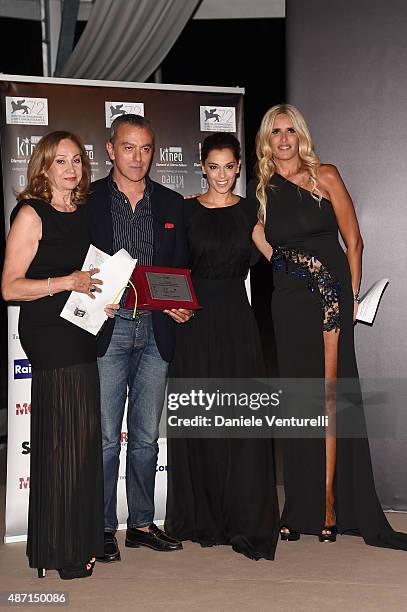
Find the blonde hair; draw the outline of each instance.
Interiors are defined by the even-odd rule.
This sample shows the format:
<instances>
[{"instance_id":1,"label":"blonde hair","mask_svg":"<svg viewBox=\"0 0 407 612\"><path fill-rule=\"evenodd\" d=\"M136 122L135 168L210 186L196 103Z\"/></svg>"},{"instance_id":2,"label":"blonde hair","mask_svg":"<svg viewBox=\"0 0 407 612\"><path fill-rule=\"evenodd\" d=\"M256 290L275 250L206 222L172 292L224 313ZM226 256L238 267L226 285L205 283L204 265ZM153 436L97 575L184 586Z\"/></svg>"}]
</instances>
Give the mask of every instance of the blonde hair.
<instances>
[{"instance_id":1,"label":"blonde hair","mask_svg":"<svg viewBox=\"0 0 407 612\"><path fill-rule=\"evenodd\" d=\"M64 139L68 139L74 142L78 147L80 152L82 163L82 176L81 180L77 186L72 192L72 203L78 205L83 204L86 199L89 190L91 178L91 167L84 147L81 141L75 134L65 131L55 131L47 134L41 138L35 147L28 165L27 174L27 186L18 196L18 200L29 199L42 199L50 203L52 199L52 191L47 178L46 173L49 169L54 161L59 143Z\"/></svg>"},{"instance_id":2,"label":"blonde hair","mask_svg":"<svg viewBox=\"0 0 407 612\"><path fill-rule=\"evenodd\" d=\"M309 173L312 187L311 192L312 197L320 204L322 196L317 187L317 173L320 165L320 161L314 150L311 136L307 125L300 111L295 107L289 104L280 104L274 106L267 111L262 120L260 127L256 136L256 153L257 157L256 172L258 183L256 194L260 204L259 211L259 221L264 224L266 217L266 207L267 199L266 190L270 185L270 181L277 168L272 154L271 139L274 122L276 117L283 114L288 116L292 122L298 137L299 151L299 155L301 162L301 167Z\"/></svg>"}]
</instances>

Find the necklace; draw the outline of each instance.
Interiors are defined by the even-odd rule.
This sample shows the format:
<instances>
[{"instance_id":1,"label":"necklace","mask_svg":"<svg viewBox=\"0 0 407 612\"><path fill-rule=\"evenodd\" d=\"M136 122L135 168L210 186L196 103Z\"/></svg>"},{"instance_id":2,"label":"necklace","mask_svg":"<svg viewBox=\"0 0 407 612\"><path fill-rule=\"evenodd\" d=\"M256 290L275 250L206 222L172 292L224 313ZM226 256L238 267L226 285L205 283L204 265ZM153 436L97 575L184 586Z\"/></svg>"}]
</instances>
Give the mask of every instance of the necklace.
<instances>
[{"instance_id":1,"label":"necklace","mask_svg":"<svg viewBox=\"0 0 407 612\"><path fill-rule=\"evenodd\" d=\"M51 204L55 209L60 211L61 212L72 212L76 210L77 206L76 204L69 202L64 202L61 204L57 203L59 204L53 203L51 201Z\"/></svg>"}]
</instances>

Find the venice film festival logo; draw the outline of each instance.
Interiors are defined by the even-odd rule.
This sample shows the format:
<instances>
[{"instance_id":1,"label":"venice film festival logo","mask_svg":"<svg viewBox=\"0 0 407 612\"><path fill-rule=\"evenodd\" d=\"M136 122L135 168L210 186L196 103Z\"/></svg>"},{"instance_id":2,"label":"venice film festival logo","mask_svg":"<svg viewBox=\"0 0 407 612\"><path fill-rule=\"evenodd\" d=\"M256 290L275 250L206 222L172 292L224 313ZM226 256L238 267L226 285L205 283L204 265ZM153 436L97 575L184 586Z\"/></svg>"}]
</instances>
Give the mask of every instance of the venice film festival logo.
<instances>
[{"instance_id":1,"label":"venice film festival logo","mask_svg":"<svg viewBox=\"0 0 407 612\"><path fill-rule=\"evenodd\" d=\"M7 124L34 125L48 125L48 102L47 98L10 97L6 96L6 120Z\"/></svg>"},{"instance_id":2,"label":"venice film festival logo","mask_svg":"<svg viewBox=\"0 0 407 612\"><path fill-rule=\"evenodd\" d=\"M110 128L113 121L118 117L122 115L131 114L139 115L144 116L144 103L140 102L105 101L105 112L106 128Z\"/></svg>"},{"instance_id":3,"label":"venice film festival logo","mask_svg":"<svg viewBox=\"0 0 407 612\"><path fill-rule=\"evenodd\" d=\"M184 161L184 156L182 146L165 146L159 148L159 159L155 164L157 172L161 175L161 181L163 185L172 189L177 190L184 189L185 183L184 176L187 172L187 165Z\"/></svg>"},{"instance_id":4,"label":"venice film festival logo","mask_svg":"<svg viewBox=\"0 0 407 612\"><path fill-rule=\"evenodd\" d=\"M200 106L200 131L215 131L236 132L236 111L235 107L209 106Z\"/></svg>"}]
</instances>

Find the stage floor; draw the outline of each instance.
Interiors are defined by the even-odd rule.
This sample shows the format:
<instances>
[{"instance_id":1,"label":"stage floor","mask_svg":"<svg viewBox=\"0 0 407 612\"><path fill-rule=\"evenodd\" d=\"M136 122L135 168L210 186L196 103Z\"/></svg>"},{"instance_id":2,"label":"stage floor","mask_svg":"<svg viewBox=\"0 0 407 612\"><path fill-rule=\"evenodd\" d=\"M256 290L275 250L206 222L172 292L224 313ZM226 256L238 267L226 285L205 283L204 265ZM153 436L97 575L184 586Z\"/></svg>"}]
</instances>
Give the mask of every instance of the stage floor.
<instances>
[{"instance_id":1,"label":"stage floor","mask_svg":"<svg viewBox=\"0 0 407 612\"><path fill-rule=\"evenodd\" d=\"M186 543L183 551L165 554L145 549L128 549L124 547L124 531L117 534L123 561L112 564L97 564L93 577L81 580L61 581L56 572L51 571L44 580L38 580L35 571L28 568L25 553L25 543L0 544L0 560L1 592L47 593L64 592L69 594L69 609L73 611L107 611L116 610L181 612L229 612L264 611L289 612L374 611L399 612L407 609L407 552L367 547L361 539L349 536L338 537L337 543L319 543L316 537L302 536L300 542L279 542L275 562L251 561L224 546L202 549L196 544ZM407 514L391 513L387 517L395 529L407 532ZM1 516L1 540L4 533L4 479L2 479ZM0 451L0 461L4 467L4 451Z\"/></svg>"}]
</instances>

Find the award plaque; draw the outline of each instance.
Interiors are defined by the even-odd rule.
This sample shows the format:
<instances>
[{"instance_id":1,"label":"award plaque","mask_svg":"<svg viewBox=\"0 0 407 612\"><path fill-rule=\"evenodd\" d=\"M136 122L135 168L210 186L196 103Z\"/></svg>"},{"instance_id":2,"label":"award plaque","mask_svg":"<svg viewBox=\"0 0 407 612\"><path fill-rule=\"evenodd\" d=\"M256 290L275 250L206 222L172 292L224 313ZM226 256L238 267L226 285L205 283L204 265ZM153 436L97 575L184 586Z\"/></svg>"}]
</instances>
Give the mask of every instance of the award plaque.
<instances>
[{"instance_id":1,"label":"award plaque","mask_svg":"<svg viewBox=\"0 0 407 612\"><path fill-rule=\"evenodd\" d=\"M131 282L134 286L135 292L130 284L128 289L124 307L127 309L134 309L136 299L136 304L138 309L147 310L167 310L175 308L182 308L191 310L200 309L192 283L189 269L152 266L136 265L131 278Z\"/></svg>"}]
</instances>

